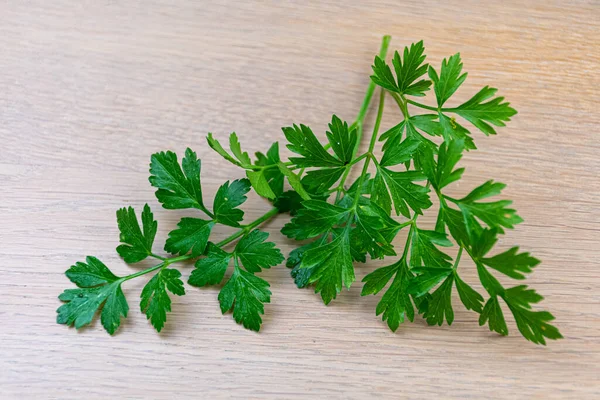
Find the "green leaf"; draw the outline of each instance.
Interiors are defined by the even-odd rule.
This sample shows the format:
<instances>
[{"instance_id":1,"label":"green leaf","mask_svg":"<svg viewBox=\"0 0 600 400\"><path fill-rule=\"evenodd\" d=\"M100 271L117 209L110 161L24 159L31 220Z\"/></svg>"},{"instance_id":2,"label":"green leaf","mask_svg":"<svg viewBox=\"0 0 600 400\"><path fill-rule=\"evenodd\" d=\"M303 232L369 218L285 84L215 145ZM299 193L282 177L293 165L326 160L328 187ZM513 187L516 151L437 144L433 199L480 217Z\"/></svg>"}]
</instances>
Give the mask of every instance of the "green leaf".
<instances>
[{"instance_id":1,"label":"green leaf","mask_svg":"<svg viewBox=\"0 0 600 400\"><path fill-rule=\"evenodd\" d=\"M59 296L59 300L67 302L57 309L57 323L70 326L74 325L78 329L86 325L90 324L96 312L101 310L101 322L106 331L110 334L114 334L120 325L120 316L127 317L129 308L121 288L120 280L112 283L92 288L74 289L67 289Z\"/></svg>"},{"instance_id":2,"label":"green leaf","mask_svg":"<svg viewBox=\"0 0 600 400\"><path fill-rule=\"evenodd\" d=\"M69 279L79 287L84 288L88 288L114 282L119 279L119 278L112 273L100 260L92 256L88 256L86 259L86 263L82 262L78 262L67 270L65 274Z\"/></svg>"},{"instance_id":3,"label":"green leaf","mask_svg":"<svg viewBox=\"0 0 600 400\"><path fill-rule=\"evenodd\" d=\"M271 199L275 199L283 194L284 177L280 170L274 167L280 162L279 147L278 142L274 142L265 155L259 152L255 153L257 160L255 164L256 166L267 167L261 169L258 171L247 171L247 175L257 193L262 196Z\"/></svg>"},{"instance_id":4,"label":"green leaf","mask_svg":"<svg viewBox=\"0 0 600 400\"><path fill-rule=\"evenodd\" d=\"M507 186L503 183L495 182L493 180L489 180L472 190L468 195L459 200L459 202L470 203L490 197L500 195L502 190Z\"/></svg>"},{"instance_id":5,"label":"green leaf","mask_svg":"<svg viewBox=\"0 0 600 400\"><path fill-rule=\"evenodd\" d=\"M208 133L207 140L208 143L211 148L228 161L240 167L242 167L242 165L227 152L222 146L217 139L215 139L212 135L212 133Z\"/></svg>"},{"instance_id":6,"label":"green leaf","mask_svg":"<svg viewBox=\"0 0 600 400\"><path fill-rule=\"evenodd\" d=\"M468 203L460 202L458 204L464 215L473 215L485 223L492 228L499 228L503 227L512 229L517 224L523 221L521 217L516 214L516 210L506 207L513 203L509 200L500 200L502 201L489 202L485 203L479 202L472 202Z\"/></svg>"},{"instance_id":7,"label":"green leaf","mask_svg":"<svg viewBox=\"0 0 600 400\"><path fill-rule=\"evenodd\" d=\"M396 51L392 61L398 82L395 81L390 68L381 58L377 56L374 62L373 69L374 73L371 77L374 83L388 90L405 95L424 96L424 92L428 90L432 82L427 80L417 80L426 73L428 64L423 64L425 59L423 42L421 42L411 44L410 48L405 47L402 58Z\"/></svg>"},{"instance_id":8,"label":"green leaf","mask_svg":"<svg viewBox=\"0 0 600 400\"><path fill-rule=\"evenodd\" d=\"M229 141L230 149L234 155L240 162L243 167L247 167L251 165L251 160L247 152L243 152L237 136L235 132L230 134Z\"/></svg>"},{"instance_id":9,"label":"green leaf","mask_svg":"<svg viewBox=\"0 0 600 400\"><path fill-rule=\"evenodd\" d=\"M240 180L235 180L232 182L227 181L219 188L214 198L213 207L215 218L219 223L230 226L238 227L243 218L244 212L237 208L247 200L246 194L250 191L251 182L246 179L242 179Z\"/></svg>"},{"instance_id":10,"label":"green leaf","mask_svg":"<svg viewBox=\"0 0 600 400\"><path fill-rule=\"evenodd\" d=\"M465 168L455 169L456 164L461 160L465 142L461 139L454 139L448 142L443 142L440 146L438 151L437 162L432 160L432 153L429 151L422 159L422 164L423 171L428 178L434 188L438 191L461 178Z\"/></svg>"},{"instance_id":11,"label":"green leaf","mask_svg":"<svg viewBox=\"0 0 600 400\"><path fill-rule=\"evenodd\" d=\"M497 296L493 296L488 299L481 313L479 320L479 325L481 326L488 322L489 327L490 331L494 331L504 336L508 335L508 330L504 316L499 304Z\"/></svg>"},{"instance_id":12,"label":"green leaf","mask_svg":"<svg viewBox=\"0 0 600 400\"><path fill-rule=\"evenodd\" d=\"M464 140L464 148L468 150L472 150L477 149L472 138L469 131L457 122L454 117L449 117L439 111L438 115L440 127L440 131L446 142L453 140Z\"/></svg>"},{"instance_id":13,"label":"green leaf","mask_svg":"<svg viewBox=\"0 0 600 400\"><path fill-rule=\"evenodd\" d=\"M311 197L304 188L299 176L293 172L289 169L288 169L286 165L280 162L278 165L278 167L282 174L287 177L288 181L294 190L305 200L310 200Z\"/></svg>"},{"instance_id":14,"label":"green leaf","mask_svg":"<svg viewBox=\"0 0 600 400\"><path fill-rule=\"evenodd\" d=\"M452 242L449 241L446 234L434 231L415 228L412 230L411 245L411 250L410 265L414 267L419 267L423 266L432 268L451 269L451 257L438 249L435 245L446 247L452 246Z\"/></svg>"},{"instance_id":15,"label":"green leaf","mask_svg":"<svg viewBox=\"0 0 600 400\"><path fill-rule=\"evenodd\" d=\"M356 213L355 226L357 227L351 231L353 246L361 253L369 253L372 259L381 259L385 256L391 256L396 255L393 247L390 242L395 235L395 232L387 237L382 232L384 225L382 221L377 217L361 212L359 207L359 212ZM396 232L400 229L398 228Z\"/></svg>"},{"instance_id":16,"label":"green leaf","mask_svg":"<svg viewBox=\"0 0 600 400\"><path fill-rule=\"evenodd\" d=\"M326 134L332 149L337 156L344 164L348 163L352 160L353 152L357 139L356 129L349 130L347 122L343 121L335 115L333 115L331 123L329 125L329 130Z\"/></svg>"},{"instance_id":17,"label":"green leaf","mask_svg":"<svg viewBox=\"0 0 600 400\"><path fill-rule=\"evenodd\" d=\"M423 41L411 44L410 48L404 47L403 57L400 57L399 53L395 52L393 63L398 82L399 92L406 95L423 96L425 91L429 90L429 86L431 85L431 81L425 80L416 81L425 74L429 64L424 64L425 58Z\"/></svg>"},{"instance_id":18,"label":"green leaf","mask_svg":"<svg viewBox=\"0 0 600 400\"><path fill-rule=\"evenodd\" d=\"M258 171L246 171L247 177L251 183L252 187L255 189L256 193L263 197L270 199L274 199L276 196L269 183L265 174L266 169L262 169Z\"/></svg>"},{"instance_id":19,"label":"green leaf","mask_svg":"<svg viewBox=\"0 0 600 400\"><path fill-rule=\"evenodd\" d=\"M149 179L152 186L158 188L155 194L159 202L167 209L174 209L197 208L208 213L203 203L200 179L201 162L197 157L195 152L188 148L182 161L183 171L178 162L176 154L170 151L157 153L151 156L150 171L151 175Z\"/></svg>"},{"instance_id":20,"label":"green leaf","mask_svg":"<svg viewBox=\"0 0 600 400\"><path fill-rule=\"evenodd\" d=\"M420 297L426 294L443 280L450 276L453 272L452 268L432 267L420 267L418 268L413 268L411 272L416 272L418 275L411 279L407 289L407 293Z\"/></svg>"},{"instance_id":21,"label":"green leaf","mask_svg":"<svg viewBox=\"0 0 600 400\"><path fill-rule=\"evenodd\" d=\"M518 112L509 106L509 102L503 102L504 97L497 97L485 102L487 100L494 96L497 91L497 89L486 86L469 100L458 107L451 110L469 121L486 135L495 134L497 133L490 124L499 127L505 126L505 122L510 121L510 118Z\"/></svg>"},{"instance_id":22,"label":"green leaf","mask_svg":"<svg viewBox=\"0 0 600 400\"><path fill-rule=\"evenodd\" d=\"M301 180L303 186L310 190L318 193L327 191L338 181L346 169L346 167L338 167L334 168L325 168L307 171L305 175Z\"/></svg>"},{"instance_id":23,"label":"green leaf","mask_svg":"<svg viewBox=\"0 0 600 400\"><path fill-rule=\"evenodd\" d=\"M236 245L234 254L238 257L245 269L249 272L253 273L260 272L262 268L268 268L280 264L284 259L279 249L275 247L275 243L271 242L265 242L269 235L268 233L255 229L241 239Z\"/></svg>"},{"instance_id":24,"label":"green leaf","mask_svg":"<svg viewBox=\"0 0 600 400\"><path fill-rule=\"evenodd\" d=\"M278 210L281 213L285 213L289 212L291 216L295 216L302 207L303 199L296 192L292 190L288 190L281 195L276 198L273 204Z\"/></svg>"},{"instance_id":25,"label":"green leaf","mask_svg":"<svg viewBox=\"0 0 600 400\"><path fill-rule=\"evenodd\" d=\"M459 52L447 59L442 60L441 71L439 77L434 69L430 65L428 71L430 79L433 81L438 107L442 107L445 102L450 98L461 85L467 77L467 73L461 74L463 65L460 56Z\"/></svg>"},{"instance_id":26,"label":"green leaf","mask_svg":"<svg viewBox=\"0 0 600 400\"><path fill-rule=\"evenodd\" d=\"M178 228L168 233L170 234L165 244L165 251L174 254L184 255L191 251L192 257L196 257L204 253L212 228L214 225L214 221L202 220L203 219L185 217L181 219L178 224Z\"/></svg>"},{"instance_id":27,"label":"green leaf","mask_svg":"<svg viewBox=\"0 0 600 400\"><path fill-rule=\"evenodd\" d=\"M320 293L323 300L326 305L340 293L344 284L349 289L355 278L350 247L349 228L344 228L342 232L338 234L334 234L333 238L330 242L308 250L304 254L301 263L300 268L307 268L314 269L309 279L309 283L316 283L315 288L315 293Z\"/></svg>"},{"instance_id":28,"label":"green leaf","mask_svg":"<svg viewBox=\"0 0 600 400\"><path fill-rule=\"evenodd\" d=\"M376 315L382 315L382 320L387 322L390 329L395 332L401 323L407 318L412 322L414 318L414 308L407 290L409 280L413 277L403 257L400 260L389 266L380 268L369 274L363 278L364 286L361 295L376 294L385 287L392 277L394 278L390 286L378 304L376 310Z\"/></svg>"},{"instance_id":29,"label":"green leaf","mask_svg":"<svg viewBox=\"0 0 600 400\"><path fill-rule=\"evenodd\" d=\"M489 258L481 258L482 263L514 279L524 279L526 278L524 274L532 272L532 269L540 263L541 261L531 256L528 252L517 254L519 247L512 247L512 248L504 252Z\"/></svg>"},{"instance_id":30,"label":"green leaf","mask_svg":"<svg viewBox=\"0 0 600 400\"><path fill-rule=\"evenodd\" d=\"M445 318L449 326L451 325L454 319L454 313L452 308L451 299L452 290L454 278L454 274L450 274L438 288L433 292L428 300L427 310L424 313L424 317L429 325L437 325L441 326Z\"/></svg>"},{"instance_id":31,"label":"green leaf","mask_svg":"<svg viewBox=\"0 0 600 400\"><path fill-rule=\"evenodd\" d=\"M149 206L145 204L142 214L143 233L139 225L133 207L122 208L117 211L117 221L120 232L120 240L122 244L118 246L116 250L126 263L134 263L144 260L148 255L152 254L152 247L157 230L157 223L154 219Z\"/></svg>"},{"instance_id":32,"label":"green leaf","mask_svg":"<svg viewBox=\"0 0 600 400\"><path fill-rule=\"evenodd\" d=\"M532 289L528 289L526 285L520 285L506 290L503 295L503 298L509 307L515 319L518 329L525 338L533 343L545 345L546 343L545 338L553 340L563 338L558 329L547 322L554 320L554 316L550 313L545 311L535 311L531 310L531 305L539 302L544 298Z\"/></svg>"},{"instance_id":33,"label":"green leaf","mask_svg":"<svg viewBox=\"0 0 600 400\"><path fill-rule=\"evenodd\" d=\"M78 329L86 325L90 324L96 312L101 310L101 322L106 331L110 334L114 334L120 325L120 316L127 317L129 308L121 288L122 280L116 276L97 258L90 256L86 258L86 263L78 262L66 272L67 277L80 288L76 289L67 289L58 298L67 303L57 308L57 323L70 326L74 325Z\"/></svg>"},{"instance_id":34,"label":"green leaf","mask_svg":"<svg viewBox=\"0 0 600 400\"><path fill-rule=\"evenodd\" d=\"M440 208L440 214L439 218L448 226L449 231L452 236L457 242L460 245L464 247L469 245L470 240L463 214L459 211L447 206Z\"/></svg>"},{"instance_id":35,"label":"green leaf","mask_svg":"<svg viewBox=\"0 0 600 400\"><path fill-rule=\"evenodd\" d=\"M291 157L290 161L300 168L311 167L335 167L344 165L344 163L327 152L319 141L309 127L301 124L300 126L286 127L282 128L285 136L289 142L287 146L291 151L304 157Z\"/></svg>"},{"instance_id":36,"label":"green leaf","mask_svg":"<svg viewBox=\"0 0 600 400\"><path fill-rule=\"evenodd\" d=\"M200 259L196 261L194 269L190 275L188 282L190 285L200 287L210 285L218 284L222 281L230 261L232 254L224 251L214 244L209 241L206 252L206 257Z\"/></svg>"},{"instance_id":37,"label":"green leaf","mask_svg":"<svg viewBox=\"0 0 600 400\"><path fill-rule=\"evenodd\" d=\"M292 269L291 275L295 283L298 288L303 288L309 286L310 277L315 268L300 268L302 259L307 250L320 246L325 243L328 235L323 235L322 237L303 246L297 248L291 251L286 262L286 266Z\"/></svg>"},{"instance_id":38,"label":"green leaf","mask_svg":"<svg viewBox=\"0 0 600 400\"><path fill-rule=\"evenodd\" d=\"M420 141L413 138L408 138L401 142L395 142L385 150L380 162L380 166L387 167L402 164L412 159L414 154L419 147L421 143Z\"/></svg>"},{"instance_id":39,"label":"green leaf","mask_svg":"<svg viewBox=\"0 0 600 400\"><path fill-rule=\"evenodd\" d=\"M377 173L373 181L373 187L371 195L371 201L376 204L384 210L388 215L391 213L392 201L384 179L382 174Z\"/></svg>"},{"instance_id":40,"label":"green leaf","mask_svg":"<svg viewBox=\"0 0 600 400\"><path fill-rule=\"evenodd\" d=\"M232 276L221 290L218 296L220 304L221 310L223 314L233 308L233 318L237 323L241 323L244 327L258 332L262 322L261 315L264 314L264 303L269 303L271 294L268 282L238 267L236 267Z\"/></svg>"},{"instance_id":41,"label":"green leaf","mask_svg":"<svg viewBox=\"0 0 600 400\"><path fill-rule=\"evenodd\" d=\"M458 293L461 301L466 309L476 311L474 312L480 313L482 312L483 304L483 297L466 283L456 274L455 278L455 282Z\"/></svg>"},{"instance_id":42,"label":"green leaf","mask_svg":"<svg viewBox=\"0 0 600 400\"><path fill-rule=\"evenodd\" d=\"M171 311L171 300L168 294L167 290L176 295L181 296L185 294L183 283L180 278L181 274L178 270L165 268L160 270L145 286L142 291L141 295L140 310L144 313L158 332L162 330L166 321L166 313Z\"/></svg>"},{"instance_id":43,"label":"green leaf","mask_svg":"<svg viewBox=\"0 0 600 400\"><path fill-rule=\"evenodd\" d=\"M383 167L378 167L377 170L385 181L390 191L396 213L401 214L410 219L409 207L418 214L422 214L422 210L429 208L432 204L427 193L430 191L425 187L413 184L412 181L425 179L421 172L414 171L396 172Z\"/></svg>"},{"instance_id":44,"label":"green leaf","mask_svg":"<svg viewBox=\"0 0 600 400\"><path fill-rule=\"evenodd\" d=\"M296 216L287 224L282 228L281 232L288 237L300 240L318 236L323 233L329 230L335 225L339 224L343 218L347 216L349 212L348 209L336 206L320 200L307 200L302 203L303 207L298 211Z\"/></svg>"}]
</instances>

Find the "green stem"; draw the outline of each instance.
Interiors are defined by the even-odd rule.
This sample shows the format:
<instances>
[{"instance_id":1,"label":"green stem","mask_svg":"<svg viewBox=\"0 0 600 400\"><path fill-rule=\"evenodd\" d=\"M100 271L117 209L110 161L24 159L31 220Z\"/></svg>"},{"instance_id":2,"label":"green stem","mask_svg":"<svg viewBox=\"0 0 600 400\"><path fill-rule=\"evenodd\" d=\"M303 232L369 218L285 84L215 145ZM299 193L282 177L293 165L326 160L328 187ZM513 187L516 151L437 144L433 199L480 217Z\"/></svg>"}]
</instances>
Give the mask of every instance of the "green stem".
<instances>
[{"instance_id":1,"label":"green stem","mask_svg":"<svg viewBox=\"0 0 600 400\"><path fill-rule=\"evenodd\" d=\"M367 154L372 154L373 152L382 118L384 109L385 91L382 89L380 94L378 110L376 119ZM362 185L368 169L370 161L373 157L367 157L364 163L362 171L359 180L357 188L357 192L356 196L354 200L353 209L357 206L361 195L361 191Z\"/></svg>"},{"instance_id":2,"label":"green stem","mask_svg":"<svg viewBox=\"0 0 600 400\"><path fill-rule=\"evenodd\" d=\"M361 123L363 122L370 104L371 99L374 93L376 87L375 83L371 80L364 98L363 103L360 109L356 120ZM378 57L385 60L387 52L391 38L392 37L388 35L383 36L381 45Z\"/></svg>"},{"instance_id":3,"label":"green stem","mask_svg":"<svg viewBox=\"0 0 600 400\"><path fill-rule=\"evenodd\" d=\"M453 268L455 270L456 270L460 261L462 255L463 249L462 245L461 247L460 245L455 261Z\"/></svg>"},{"instance_id":4,"label":"green stem","mask_svg":"<svg viewBox=\"0 0 600 400\"><path fill-rule=\"evenodd\" d=\"M245 225L237 232L223 240L217 243L217 247L222 247L230 243L263 223L278 214L278 208L273 208L262 216L257 219L249 224Z\"/></svg>"},{"instance_id":5,"label":"green stem","mask_svg":"<svg viewBox=\"0 0 600 400\"><path fill-rule=\"evenodd\" d=\"M425 109L438 112L439 111L446 111L450 109L439 109L436 107L429 106L424 104L413 101L409 99L406 99L406 102L409 104Z\"/></svg>"},{"instance_id":6,"label":"green stem","mask_svg":"<svg viewBox=\"0 0 600 400\"><path fill-rule=\"evenodd\" d=\"M150 273L168 266L175 263L196 258L190 254L168 258L164 258L153 253L149 255L162 261L162 262L154 266L120 278L121 282L123 282ZM222 247L237 239L261 224L275 216L278 212L278 208L273 208L262 216L249 224L244 226L239 230L217 244L218 247Z\"/></svg>"}]
</instances>

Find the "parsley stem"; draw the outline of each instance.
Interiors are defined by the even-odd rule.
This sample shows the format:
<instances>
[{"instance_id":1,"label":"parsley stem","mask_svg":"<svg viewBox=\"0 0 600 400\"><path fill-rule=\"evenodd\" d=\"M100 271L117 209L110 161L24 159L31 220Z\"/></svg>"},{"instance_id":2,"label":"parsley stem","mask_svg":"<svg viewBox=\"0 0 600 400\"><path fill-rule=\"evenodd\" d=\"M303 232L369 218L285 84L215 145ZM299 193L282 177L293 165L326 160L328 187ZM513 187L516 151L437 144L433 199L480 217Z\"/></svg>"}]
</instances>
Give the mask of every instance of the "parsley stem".
<instances>
[{"instance_id":1,"label":"parsley stem","mask_svg":"<svg viewBox=\"0 0 600 400\"><path fill-rule=\"evenodd\" d=\"M384 106L385 95L385 91L382 89L380 93L378 110L376 119L367 154L372 154L374 149L378 134L383 114ZM370 162L373 157L367 157L363 165L363 168L358 183L356 196L354 200L353 209L357 206L361 195L361 191L364 179L366 175Z\"/></svg>"},{"instance_id":2,"label":"parsley stem","mask_svg":"<svg viewBox=\"0 0 600 400\"><path fill-rule=\"evenodd\" d=\"M165 268L171 264L191 259L196 257L189 254L175 257L167 258L152 253L149 255L162 261L162 262L154 266L120 278L121 282L123 282L150 273L160 269ZM235 233L231 235L217 244L218 247L222 247L237 239L261 224L275 216L280 211L276 208L275 207L254 221L247 225L245 225Z\"/></svg>"},{"instance_id":3,"label":"parsley stem","mask_svg":"<svg viewBox=\"0 0 600 400\"><path fill-rule=\"evenodd\" d=\"M462 255L463 249L463 248L464 247L460 246L457 254L453 268L455 270L456 270L460 261Z\"/></svg>"},{"instance_id":4,"label":"parsley stem","mask_svg":"<svg viewBox=\"0 0 600 400\"><path fill-rule=\"evenodd\" d=\"M150 253L149 256L160 260L165 262L166 258L158 255L154 253Z\"/></svg>"},{"instance_id":5,"label":"parsley stem","mask_svg":"<svg viewBox=\"0 0 600 400\"><path fill-rule=\"evenodd\" d=\"M176 263L182 261L188 260L195 257L191 255L185 255L176 257L168 258L163 258L163 261L161 263L147 269L139 271L121 278L120 280L123 282L152 272L166 267L171 264Z\"/></svg>"},{"instance_id":6,"label":"parsley stem","mask_svg":"<svg viewBox=\"0 0 600 400\"><path fill-rule=\"evenodd\" d=\"M253 229L266 221L270 219L279 213L279 210L276 208L272 208L272 209L254 221L249 224L243 226L242 229L223 240L217 243L217 247L222 247L228 244L247 233Z\"/></svg>"},{"instance_id":7,"label":"parsley stem","mask_svg":"<svg viewBox=\"0 0 600 400\"><path fill-rule=\"evenodd\" d=\"M413 101L409 99L406 99L406 102L415 106L425 109L438 112L439 111L446 111L449 109L439 109L435 107L430 106L420 103Z\"/></svg>"},{"instance_id":8,"label":"parsley stem","mask_svg":"<svg viewBox=\"0 0 600 400\"><path fill-rule=\"evenodd\" d=\"M362 104L355 122L353 125L356 125L357 129L357 139L353 153L354 157L358 151L358 148L362 137L363 129L362 129L365 117L371 102L376 86L374 82L371 79ZM385 60L387 53L390 41L392 36L386 35L383 36L378 57Z\"/></svg>"}]
</instances>

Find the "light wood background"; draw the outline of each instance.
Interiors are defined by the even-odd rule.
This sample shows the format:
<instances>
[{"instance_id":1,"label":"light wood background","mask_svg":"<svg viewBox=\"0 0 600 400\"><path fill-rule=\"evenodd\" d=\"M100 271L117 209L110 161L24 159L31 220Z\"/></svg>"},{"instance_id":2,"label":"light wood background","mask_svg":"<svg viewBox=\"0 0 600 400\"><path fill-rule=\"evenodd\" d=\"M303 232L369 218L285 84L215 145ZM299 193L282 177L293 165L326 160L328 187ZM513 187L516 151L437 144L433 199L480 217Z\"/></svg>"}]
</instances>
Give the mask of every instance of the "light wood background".
<instances>
[{"instance_id":1,"label":"light wood background","mask_svg":"<svg viewBox=\"0 0 600 400\"><path fill-rule=\"evenodd\" d=\"M269 2L125 1L2 1L0 13L0 398L330 398L599 398L600 307L600 183L599 108L600 4L596 1L423 1ZM89 254L98 256L119 275L150 265L126 266L115 253L118 237L114 211L121 206L151 204L160 222L156 250L181 216L189 213L161 210L147 181L149 156L157 150L195 148L202 158L205 199L210 199L220 183L243 174L208 149L204 137L209 130L222 139L235 130L248 151L265 151L272 141L284 139L279 127L295 122L307 123L323 136L331 112L353 120L369 80L371 63L384 33L393 35L393 50L424 38L429 61L438 67L443 57L460 51L469 77L454 101L464 100L487 83L499 89L520 113L495 138L473 133L480 149L465 156L466 179L452 189L460 195L489 177L509 184L506 192L526 221L500 241L502 250L517 243L543 260L528 282L546 296L543 307L552 311L565 339L540 348L522 339L509 316L510 337L502 338L490 332L454 298L456 320L452 326L429 327L420 319L392 334L374 312L379 297L360 298L360 281L326 308L311 290L297 290L283 264L262 274L272 285L273 296L260 334L247 331L218 310L217 288L189 289L187 296L176 298L164 332L157 334L137 308L144 277L124 285L131 309L117 336L106 335L98 321L80 332L55 323L58 293L71 286L63 273L71 264ZM284 215L264 227L286 254L295 246L278 232L287 219ZM268 210L268 203L253 195L244 206L249 219ZM389 103L384 125L391 126L400 114ZM356 267L359 280L381 262ZM472 264L461 265L470 282L477 282ZM230 232L217 230L218 240Z\"/></svg>"}]
</instances>

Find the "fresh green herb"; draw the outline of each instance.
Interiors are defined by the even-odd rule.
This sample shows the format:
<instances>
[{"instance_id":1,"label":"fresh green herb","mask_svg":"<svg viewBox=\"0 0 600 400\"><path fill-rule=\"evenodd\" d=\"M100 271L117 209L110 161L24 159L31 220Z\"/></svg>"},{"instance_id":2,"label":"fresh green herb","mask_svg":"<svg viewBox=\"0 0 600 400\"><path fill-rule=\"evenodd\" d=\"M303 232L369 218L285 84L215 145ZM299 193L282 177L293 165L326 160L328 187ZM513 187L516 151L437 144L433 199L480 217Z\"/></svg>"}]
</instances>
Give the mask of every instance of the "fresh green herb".
<instances>
[{"instance_id":1,"label":"fresh green herb","mask_svg":"<svg viewBox=\"0 0 600 400\"><path fill-rule=\"evenodd\" d=\"M447 196L446 188L461 179L464 169L457 166L465 152L476 149L472 133L460 123L466 122L487 136L497 133L517 112L501 97L496 97L497 89L486 86L463 104L452 106L452 97L467 78L459 53L443 60L439 71L427 63L422 40L393 54L391 66L385 61L390 38L386 36L374 61L372 79L356 119L350 123L333 114L323 143L307 125L297 124L282 128L289 149L295 155L283 162L276 142L264 153L256 152L254 160L242 147L235 132L230 135L228 150L209 132L208 145L229 162L245 170L246 178L225 182L216 192L211 210L204 202L200 178L201 164L196 153L188 148L181 163L171 150L152 155L150 165L150 184L156 188L156 197L165 209L196 209L205 215L183 218L169 234L163 249L173 257L159 256L152 251L158 226L148 205L144 205L140 224L132 207L116 211L121 243L116 250L126 263L137 263L149 257L159 260L159 264L119 278L94 256L73 265L65 274L79 289L67 289L58 297L65 302L58 310L57 322L79 328L90 323L97 312L105 329L113 335L130 309L120 286L131 279L152 274L141 294L140 308L158 332L163 328L172 307L172 295L186 295L181 272L170 265L196 259L187 283L199 287L223 284L217 297L223 314L232 310L234 320L249 329L259 331L264 311L272 296L268 282L257 275L264 269L279 265L285 258L258 226L280 213L289 212L293 218L280 231L289 238L306 241L290 253L286 263L298 288L313 286L326 305L335 299L344 286L349 289L356 279L355 263L392 257L390 264L363 276L362 296L382 294L376 311L394 332L406 320L413 321L418 313L432 326L454 322L453 289L466 309L479 313L479 323L504 336L509 332L503 312L512 312L518 330L526 339L538 344L562 337L549 312L532 309L543 297L525 285L506 287L494 276L495 272L520 281L539 264L539 260L515 246L502 252L492 251L500 236L522 221L508 200L498 199L506 185L489 180L458 199ZM251 188L275 206L257 220L243 225L243 205ZM380 90L377 116L367 150L359 155L366 114L377 86ZM462 277L459 269L463 255L472 259L487 299ZM397 104L400 121L383 133L379 132L387 96ZM212 229L217 223L237 230L218 244L210 241ZM436 226L425 226L418 218L433 206L438 202ZM393 242L401 229L406 231L406 243L398 250ZM433 88L435 106L416 101ZM361 170L351 185L348 180L355 166ZM230 265L233 269L229 279L225 278ZM455 258L447 252L456 247ZM284 190L286 180L292 190ZM232 250L225 249L237 240ZM381 152L375 148L382 141ZM374 176L368 171L373 164Z\"/></svg>"}]
</instances>

